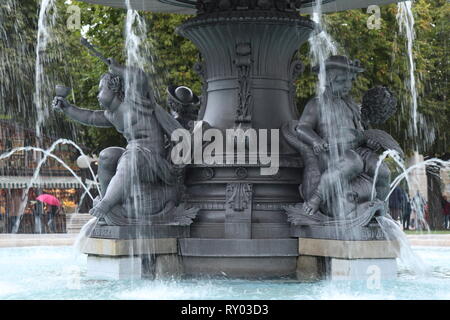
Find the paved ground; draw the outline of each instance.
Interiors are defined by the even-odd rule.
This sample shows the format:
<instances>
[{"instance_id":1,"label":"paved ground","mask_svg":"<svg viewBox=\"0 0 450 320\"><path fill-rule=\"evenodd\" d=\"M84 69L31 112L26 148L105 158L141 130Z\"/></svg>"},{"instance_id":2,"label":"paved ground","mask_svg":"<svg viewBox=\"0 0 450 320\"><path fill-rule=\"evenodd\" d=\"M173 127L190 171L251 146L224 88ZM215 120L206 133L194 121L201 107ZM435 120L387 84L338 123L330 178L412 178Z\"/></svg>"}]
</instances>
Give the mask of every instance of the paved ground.
<instances>
[{"instance_id":1,"label":"paved ground","mask_svg":"<svg viewBox=\"0 0 450 320\"><path fill-rule=\"evenodd\" d=\"M15 247L38 246L68 246L73 245L78 234L0 234L0 247Z\"/></svg>"},{"instance_id":2,"label":"paved ground","mask_svg":"<svg viewBox=\"0 0 450 320\"><path fill-rule=\"evenodd\" d=\"M0 234L0 247L15 247L38 246L68 246L73 245L78 234ZM424 234L425 235L408 235L407 237L412 246L431 246L450 247L450 234L432 234L428 235Z\"/></svg>"},{"instance_id":3,"label":"paved ground","mask_svg":"<svg viewBox=\"0 0 450 320\"><path fill-rule=\"evenodd\" d=\"M450 234L425 234L421 235L409 235L407 236L409 241L412 246L431 246L450 247Z\"/></svg>"}]
</instances>

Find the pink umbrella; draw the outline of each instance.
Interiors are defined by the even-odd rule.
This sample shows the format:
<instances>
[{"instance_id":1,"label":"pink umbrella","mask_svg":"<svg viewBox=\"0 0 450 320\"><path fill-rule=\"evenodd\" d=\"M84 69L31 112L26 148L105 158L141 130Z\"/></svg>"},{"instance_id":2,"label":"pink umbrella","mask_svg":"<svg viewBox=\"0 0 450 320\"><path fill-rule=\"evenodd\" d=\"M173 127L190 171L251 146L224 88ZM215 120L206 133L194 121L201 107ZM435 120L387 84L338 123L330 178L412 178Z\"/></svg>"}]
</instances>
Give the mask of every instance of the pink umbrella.
<instances>
[{"instance_id":1,"label":"pink umbrella","mask_svg":"<svg viewBox=\"0 0 450 320\"><path fill-rule=\"evenodd\" d=\"M60 207L61 205L60 201L55 197L53 195L47 194L42 194L35 199L38 200L44 203L48 203L47 204Z\"/></svg>"}]
</instances>

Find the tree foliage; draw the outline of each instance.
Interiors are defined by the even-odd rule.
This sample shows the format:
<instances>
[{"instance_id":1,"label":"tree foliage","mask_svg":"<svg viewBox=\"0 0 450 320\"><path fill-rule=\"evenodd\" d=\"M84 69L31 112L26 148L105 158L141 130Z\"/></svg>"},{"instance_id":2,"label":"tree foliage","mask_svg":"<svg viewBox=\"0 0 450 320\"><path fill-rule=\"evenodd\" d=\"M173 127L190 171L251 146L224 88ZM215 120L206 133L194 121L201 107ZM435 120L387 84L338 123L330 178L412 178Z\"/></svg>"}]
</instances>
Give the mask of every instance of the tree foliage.
<instances>
[{"instance_id":1,"label":"tree foliage","mask_svg":"<svg viewBox=\"0 0 450 320\"><path fill-rule=\"evenodd\" d=\"M407 149L417 148L428 155L448 153L450 112L447 100L449 89L448 42L450 5L447 0L416 0L413 5L415 20L416 39L414 49L419 95L419 110L424 119L418 137L414 138L411 133L411 101L406 82L409 76L405 37L399 33L396 18L397 9L396 5L382 6L381 11L381 29L370 29L366 26L369 15L365 9L355 10L325 15L327 30L335 40L340 54L359 59L366 70L358 79L354 91L355 97L361 97L366 90L377 85L387 85L396 95L400 104L398 113L381 128L388 131ZM80 7L82 30L69 31L65 22L69 15L66 1L57 0L59 16L54 30L55 38L48 50L56 52L46 65L46 69L52 77L73 87L73 102L85 108L98 109L97 95L99 78L108 69L100 60L90 55L78 42L82 33L108 57L113 57L120 62L125 62L124 44L125 40L124 29L126 10L93 5L77 1L71 3ZM164 103L166 86L170 84L181 84L189 86L199 95L201 90L201 81L192 68L198 58L198 51L191 42L177 35L175 28L191 16L141 12L148 25L147 40L153 50L152 54L154 67L151 75L158 85L157 90L160 103ZM7 104L15 107L29 103L28 109L32 109L32 103L28 95L32 96L34 54L38 1L31 0L19 5L15 21L5 18L0 23L10 33L19 32L13 29L16 24L29 49L22 51L22 66L19 61L9 65L3 62L22 49L5 41L0 42L1 56L0 75L10 77L17 69L15 84L23 81L25 90L20 91L22 102L13 97ZM112 145L123 145L124 141L114 130L91 128L72 123L70 127L73 136L87 145L95 152ZM311 71L309 45L305 44L299 50L298 55L307 68L297 81L297 103L300 111L315 91L316 76ZM50 114L60 125L55 127L55 131L69 120ZM20 117L28 117L27 113L20 113ZM431 138L434 129L435 139Z\"/></svg>"}]
</instances>

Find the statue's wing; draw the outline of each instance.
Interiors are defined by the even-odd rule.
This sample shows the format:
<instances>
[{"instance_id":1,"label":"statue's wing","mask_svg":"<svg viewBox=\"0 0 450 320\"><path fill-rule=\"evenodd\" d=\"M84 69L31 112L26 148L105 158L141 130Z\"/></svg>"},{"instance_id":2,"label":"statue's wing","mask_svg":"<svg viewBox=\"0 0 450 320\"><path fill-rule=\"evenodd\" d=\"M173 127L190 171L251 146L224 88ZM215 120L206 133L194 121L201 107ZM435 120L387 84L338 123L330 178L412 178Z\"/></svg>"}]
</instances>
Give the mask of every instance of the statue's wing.
<instances>
[{"instance_id":1,"label":"statue's wing","mask_svg":"<svg viewBox=\"0 0 450 320\"><path fill-rule=\"evenodd\" d=\"M381 145L383 149L388 150L393 150L397 151L402 158L404 157L404 153L402 149L395 139L389 134L386 132L382 130L376 129L369 129L364 131L364 138L373 140L377 142Z\"/></svg>"},{"instance_id":2,"label":"statue's wing","mask_svg":"<svg viewBox=\"0 0 450 320\"><path fill-rule=\"evenodd\" d=\"M309 200L313 193L317 188L319 184L321 175L318 158L314 153L311 147L304 143L297 137L295 129L298 122L293 120L286 123L282 126L281 131L283 136L286 140L294 149L298 151L302 158L304 166L303 171L303 177L301 190L304 200Z\"/></svg>"},{"instance_id":3,"label":"statue's wing","mask_svg":"<svg viewBox=\"0 0 450 320\"><path fill-rule=\"evenodd\" d=\"M172 224L183 226L189 226L193 221L196 217L200 209L195 207L187 208L186 207L185 203L182 203L178 206L177 206L171 216L173 217L172 222Z\"/></svg>"},{"instance_id":4,"label":"statue's wing","mask_svg":"<svg viewBox=\"0 0 450 320\"><path fill-rule=\"evenodd\" d=\"M369 124L373 124L373 125L385 123L397 110L397 101L394 95L388 88L382 86L378 86L368 90L364 95L362 100L361 113L362 122L367 126Z\"/></svg>"},{"instance_id":5,"label":"statue's wing","mask_svg":"<svg viewBox=\"0 0 450 320\"><path fill-rule=\"evenodd\" d=\"M155 103L154 105L155 115L158 122L161 126L166 134L170 137L175 130L180 129L184 129L182 125L167 112L162 107Z\"/></svg>"}]
</instances>

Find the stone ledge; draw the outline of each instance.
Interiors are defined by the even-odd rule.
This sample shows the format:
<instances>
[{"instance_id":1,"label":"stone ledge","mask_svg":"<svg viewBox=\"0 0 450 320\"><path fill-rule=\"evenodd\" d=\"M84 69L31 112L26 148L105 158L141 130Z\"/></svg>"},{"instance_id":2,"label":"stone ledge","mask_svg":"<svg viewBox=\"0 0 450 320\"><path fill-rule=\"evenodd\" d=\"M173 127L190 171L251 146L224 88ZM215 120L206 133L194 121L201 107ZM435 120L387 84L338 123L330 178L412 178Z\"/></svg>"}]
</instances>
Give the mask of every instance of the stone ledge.
<instances>
[{"instance_id":1,"label":"stone ledge","mask_svg":"<svg viewBox=\"0 0 450 320\"><path fill-rule=\"evenodd\" d=\"M298 244L296 239L213 239L191 238L180 239L180 251L182 256L207 257L287 257L291 256L296 257L298 254Z\"/></svg>"},{"instance_id":2,"label":"stone ledge","mask_svg":"<svg viewBox=\"0 0 450 320\"><path fill-rule=\"evenodd\" d=\"M69 246L73 245L76 239L76 234L0 234L0 248L15 247L45 246Z\"/></svg>"},{"instance_id":3,"label":"stone ledge","mask_svg":"<svg viewBox=\"0 0 450 320\"><path fill-rule=\"evenodd\" d=\"M396 258L399 247L398 242L380 241L382 240L370 241L353 241L331 240L321 239L299 238L299 254L302 255L339 258L344 259L371 259L392 258Z\"/></svg>"},{"instance_id":4,"label":"stone ledge","mask_svg":"<svg viewBox=\"0 0 450 320\"><path fill-rule=\"evenodd\" d=\"M89 238L83 250L83 253L102 256L126 256L144 254L170 254L178 252L177 245L177 238L155 239L139 239L123 240L107 239Z\"/></svg>"},{"instance_id":5,"label":"stone ledge","mask_svg":"<svg viewBox=\"0 0 450 320\"><path fill-rule=\"evenodd\" d=\"M190 236L190 230L189 226L154 224L156 225L140 226L96 226L92 232L91 236L92 238L109 239L114 239L121 240L119 239L152 238L164 239L171 238L184 238Z\"/></svg>"},{"instance_id":6,"label":"stone ledge","mask_svg":"<svg viewBox=\"0 0 450 320\"><path fill-rule=\"evenodd\" d=\"M356 227L349 229L339 227L331 226L302 226L291 226L290 233L291 237L332 240L355 241L386 240L386 238L383 233L379 226L373 227Z\"/></svg>"}]
</instances>

